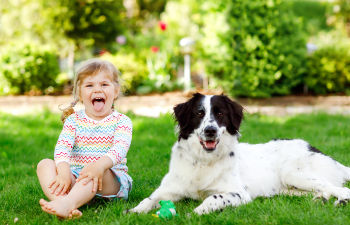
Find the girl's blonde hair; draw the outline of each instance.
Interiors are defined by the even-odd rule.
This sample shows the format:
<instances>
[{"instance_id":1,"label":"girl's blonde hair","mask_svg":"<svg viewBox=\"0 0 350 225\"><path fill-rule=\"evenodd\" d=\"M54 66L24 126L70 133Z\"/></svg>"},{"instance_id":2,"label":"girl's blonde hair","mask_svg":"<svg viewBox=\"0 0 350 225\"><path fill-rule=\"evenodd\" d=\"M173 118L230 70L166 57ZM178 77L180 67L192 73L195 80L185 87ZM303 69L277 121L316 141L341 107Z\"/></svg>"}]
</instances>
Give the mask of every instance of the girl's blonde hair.
<instances>
[{"instance_id":1,"label":"girl's blonde hair","mask_svg":"<svg viewBox=\"0 0 350 225\"><path fill-rule=\"evenodd\" d=\"M101 72L102 71L112 75L112 81L116 83L116 88L119 88L119 79L120 73L118 69L111 63L109 61L103 60L97 58L93 58L88 60L82 63L82 64L78 69L75 76L73 87L73 98L74 98L70 105L67 108L61 109L62 111L61 119L64 124L66 118L70 115L74 113L74 109L73 107L79 102L80 96L80 86L82 82L86 77L93 76Z\"/></svg>"}]
</instances>

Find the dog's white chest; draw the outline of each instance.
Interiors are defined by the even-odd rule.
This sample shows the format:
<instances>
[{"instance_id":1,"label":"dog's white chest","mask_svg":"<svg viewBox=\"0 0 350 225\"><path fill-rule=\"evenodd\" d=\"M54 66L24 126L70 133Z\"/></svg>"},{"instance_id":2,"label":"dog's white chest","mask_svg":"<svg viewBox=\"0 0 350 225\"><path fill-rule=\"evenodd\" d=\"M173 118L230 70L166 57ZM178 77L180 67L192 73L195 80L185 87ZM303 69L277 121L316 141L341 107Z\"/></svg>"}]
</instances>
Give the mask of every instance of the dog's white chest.
<instances>
[{"instance_id":1,"label":"dog's white chest","mask_svg":"<svg viewBox=\"0 0 350 225\"><path fill-rule=\"evenodd\" d=\"M183 171L183 182L187 189L188 195L190 197L194 197L197 199L203 199L215 192L213 192L214 187L217 182L218 176L220 172L216 169L205 166L197 165L191 167L193 172L189 175L188 171Z\"/></svg>"},{"instance_id":2,"label":"dog's white chest","mask_svg":"<svg viewBox=\"0 0 350 225\"><path fill-rule=\"evenodd\" d=\"M170 172L175 175L171 177L176 177L181 185L187 196L196 199L203 199L212 194L216 193L218 187L224 178L230 174L231 169L227 168L228 162L223 161L222 163L204 163L197 160L185 154L177 152L173 153L171 162L170 167Z\"/></svg>"}]
</instances>

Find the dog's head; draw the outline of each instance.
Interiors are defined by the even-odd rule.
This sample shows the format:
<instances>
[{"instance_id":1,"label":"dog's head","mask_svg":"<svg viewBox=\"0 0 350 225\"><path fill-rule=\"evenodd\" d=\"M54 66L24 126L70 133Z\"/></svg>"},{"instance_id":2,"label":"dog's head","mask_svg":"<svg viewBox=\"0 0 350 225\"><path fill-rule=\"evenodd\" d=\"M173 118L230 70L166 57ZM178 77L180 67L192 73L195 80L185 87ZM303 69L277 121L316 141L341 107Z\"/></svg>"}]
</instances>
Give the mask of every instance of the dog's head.
<instances>
[{"instance_id":1,"label":"dog's head","mask_svg":"<svg viewBox=\"0 0 350 225\"><path fill-rule=\"evenodd\" d=\"M196 92L191 99L184 103L178 105L174 107L174 114L179 126L179 140L186 139L192 134L198 137L201 144L206 152L211 152L215 150L223 133L227 132L231 135L237 135L243 116L243 107L237 103L231 100L226 95L203 95Z\"/></svg>"}]
</instances>

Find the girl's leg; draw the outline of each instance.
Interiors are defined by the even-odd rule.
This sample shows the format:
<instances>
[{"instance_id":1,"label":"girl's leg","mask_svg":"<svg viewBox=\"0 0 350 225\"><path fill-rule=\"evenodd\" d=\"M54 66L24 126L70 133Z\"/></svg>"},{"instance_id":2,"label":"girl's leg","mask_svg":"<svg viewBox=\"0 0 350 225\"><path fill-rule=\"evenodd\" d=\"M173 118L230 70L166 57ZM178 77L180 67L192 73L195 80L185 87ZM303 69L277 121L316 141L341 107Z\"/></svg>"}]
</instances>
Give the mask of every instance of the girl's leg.
<instances>
[{"instance_id":1,"label":"girl's leg","mask_svg":"<svg viewBox=\"0 0 350 225\"><path fill-rule=\"evenodd\" d=\"M69 217L69 213L73 210L78 208L91 200L95 196L96 192L92 192L93 184L91 180L86 184L84 184L88 178L86 178L75 184L72 188L68 195L67 195L62 198L57 199L50 202L47 202L44 200L40 203L45 205L46 212L65 218ZM104 195L108 195L117 194L119 190L120 184L116 179L114 174L109 170L107 170L104 175L103 180L103 189L100 193Z\"/></svg>"},{"instance_id":2,"label":"girl's leg","mask_svg":"<svg viewBox=\"0 0 350 225\"><path fill-rule=\"evenodd\" d=\"M65 197L63 196L58 196L54 194L52 194L50 189L49 188L50 183L54 180L57 175L56 165L54 161L50 159L43 159L38 163L37 168L37 175L42 189L44 193L50 201L57 199ZM77 209L74 209L69 216L72 217L79 217L83 214ZM72 177L72 181L71 188L75 183L75 179L73 175L71 175ZM44 209L45 205L41 203L45 200L40 200L40 204L42 207L45 212L46 210Z\"/></svg>"},{"instance_id":3,"label":"girl's leg","mask_svg":"<svg viewBox=\"0 0 350 225\"><path fill-rule=\"evenodd\" d=\"M49 188L50 183L54 180L57 175L56 165L54 161L50 159L43 159L38 163L37 168L37 174L42 190L49 200L53 200L62 197L51 193L51 191ZM72 179L71 187L74 185L75 181L73 174L71 175Z\"/></svg>"},{"instance_id":4,"label":"girl's leg","mask_svg":"<svg viewBox=\"0 0 350 225\"><path fill-rule=\"evenodd\" d=\"M102 182L102 191L101 191L96 192L99 194L106 195L115 195L119 192L120 186L120 184L117 179L115 174L110 170L107 170L104 175Z\"/></svg>"}]
</instances>

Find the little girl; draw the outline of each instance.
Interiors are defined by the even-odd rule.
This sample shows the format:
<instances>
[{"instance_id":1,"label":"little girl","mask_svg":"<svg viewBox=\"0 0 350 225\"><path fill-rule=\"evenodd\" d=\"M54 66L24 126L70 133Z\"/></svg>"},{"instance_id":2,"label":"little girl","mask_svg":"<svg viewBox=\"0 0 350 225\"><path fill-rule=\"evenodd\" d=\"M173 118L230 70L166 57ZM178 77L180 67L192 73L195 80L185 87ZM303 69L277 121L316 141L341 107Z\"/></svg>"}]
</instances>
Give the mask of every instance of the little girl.
<instances>
[{"instance_id":1,"label":"little girl","mask_svg":"<svg viewBox=\"0 0 350 225\"><path fill-rule=\"evenodd\" d=\"M83 214L77 209L88 202L96 195L108 198L122 198L127 199L132 183L131 177L127 174L126 157L132 138L132 123L128 117L114 110L114 102L118 96L120 88L118 80L119 74L118 70L109 62L97 59L92 59L85 62L83 66L77 71L73 89L74 100L69 108L63 110L62 119L64 126L56 145L54 155L54 160L44 159L37 164L37 174L41 186L44 193L50 201L42 199L39 202L43 211L64 218L79 217ZM85 109L75 112L73 108L78 101L82 102Z\"/></svg>"}]
</instances>

